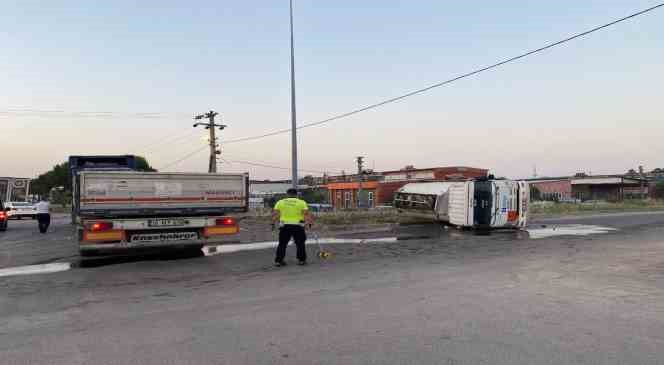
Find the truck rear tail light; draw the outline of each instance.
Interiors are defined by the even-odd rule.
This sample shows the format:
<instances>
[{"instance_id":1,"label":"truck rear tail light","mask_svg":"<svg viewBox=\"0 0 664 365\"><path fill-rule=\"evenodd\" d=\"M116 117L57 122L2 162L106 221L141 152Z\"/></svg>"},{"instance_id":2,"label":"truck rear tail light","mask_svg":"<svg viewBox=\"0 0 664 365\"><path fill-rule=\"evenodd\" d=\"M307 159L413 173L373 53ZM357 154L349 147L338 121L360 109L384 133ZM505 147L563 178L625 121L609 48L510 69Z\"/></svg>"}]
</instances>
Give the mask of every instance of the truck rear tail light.
<instances>
[{"instance_id":1,"label":"truck rear tail light","mask_svg":"<svg viewBox=\"0 0 664 365\"><path fill-rule=\"evenodd\" d=\"M83 232L82 242L117 242L124 241L126 236L124 230L107 230L109 231L97 232L93 232L87 231Z\"/></svg>"},{"instance_id":2,"label":"truck rear tail light","mask_svg":"<svg viewBox=\"0 0 664 365\"><path fill-rule=\"evenodd\" d=\"M230 235L239 233L239 228L236 224L236 226L221 226L205 227L203 233L204 237L208 238L213 236L226 235Z\"/></svg>"},{"instance_id":3,"label":"truck rear tail light","mask_svg":"<svg viewBox=\"0 0 664 365\"><path fill-rule=\"evenodd\" d=\"M224 218L219 218L215 220L215 225L218 226L232 226L236 225L236 220L230 217L222 217Z\"/></svg>"},{"instance_id":4,"label":"truck rear tail light","mask_svg":"<svg viewBox=\"0 0 664 365\"><path fill-rule=\"evenodd\" d=\"M4 220L7 216L5 212L4 211L0 211L0 220Z\"/></svg>"},{"instance_id":5,"label":"truck rear tail light","mask_svg":"<svg viewBox=\"0 0 664 365\"><path fill-rule=\"evenodd\" d=\"M239 227L236 220L231 217L223 217L215 219L215 226L205 227L203 231L204 237L208 238L213 236L230 235L239 233Z\"/></svg>"},{"instance_id":6,"label":"truck rear tail light","mask_svg":"<svg viewBox=\"0 0 664 365\"><path fill-rule=\"evenodd\" d=\"M92 232L100 232L109 231L113 229L113 223L111 222L94 222L88 226L88 230Z\"/></svg>"}]
</instances>

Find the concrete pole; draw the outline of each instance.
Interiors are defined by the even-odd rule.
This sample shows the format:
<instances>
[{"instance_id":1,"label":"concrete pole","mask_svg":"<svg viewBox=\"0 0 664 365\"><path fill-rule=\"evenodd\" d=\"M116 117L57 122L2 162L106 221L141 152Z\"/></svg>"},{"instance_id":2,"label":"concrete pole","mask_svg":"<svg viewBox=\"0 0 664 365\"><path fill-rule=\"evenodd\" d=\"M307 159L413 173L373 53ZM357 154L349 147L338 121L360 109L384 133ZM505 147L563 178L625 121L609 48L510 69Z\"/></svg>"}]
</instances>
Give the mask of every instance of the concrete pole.
<instances>
[{"instance_id":1,"label":"concrete pole","mask_svg":"<svg viewBox=\"0 0 664 365\"><path fill-rule=\"evenodd\" d=\"M216 136L214 118L216 114L212 110L208 114L209 121L210 141L210 156L209 169L209 173L217 173L217 169L216 146Z\"/></svg>"},{"instance_id":2,"label":"concrete pole","mask_svg":"<svg viewBox=\"0 0 664 365\"><path fill-rule=\"evenodd\" d=\"M291 67L290 71L291 75L291 131L292 157L292 187L297 189L298 185L298 165L297 142L297 133L296 110L295 78L294 53L293 16L293 0L290 0L290 45Z\"/></svg>"},{"instance_id":3,"label":"concrete pole","mask_svg":"<svg viewBox=\"0 0 664 365\"><path fill-rule=\"evenodd\" d=\"M357 204L357 208L361 209L362 205L362 191L363 169L363 156L358 156L356 160L357 161L358 169L358 178L359 184L358 189Z\"/></svg>"}]
</instances>

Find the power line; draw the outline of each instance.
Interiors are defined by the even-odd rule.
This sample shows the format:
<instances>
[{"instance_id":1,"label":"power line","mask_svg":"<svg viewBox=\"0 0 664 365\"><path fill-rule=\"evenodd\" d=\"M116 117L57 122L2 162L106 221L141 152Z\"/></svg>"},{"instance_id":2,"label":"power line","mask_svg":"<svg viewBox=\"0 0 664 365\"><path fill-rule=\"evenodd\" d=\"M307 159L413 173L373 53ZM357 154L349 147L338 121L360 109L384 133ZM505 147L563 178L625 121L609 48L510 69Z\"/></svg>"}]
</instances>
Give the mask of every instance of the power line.
<instances>
[{"instance_id":1,"label":"power line","mask_svg":"<svg viewBox=\"0 0 664 365\"><path fill-rule=\"evenodd\" d=\"M252 166L261 167L284 170L290 170L290 167L279 166L261 162L249 161L245 160L225 159L224 157L223 161L229 163L234 163L248 165ZM204 145L204 147L197 149L170 163L159 168L159 170L163 170L169 168L178 164L189 158L190 158L206 149L208 147ZM330 171L311 170L305 169L300 169L300 171L311 173L321 174L325 174Z\"/></svg>"},{"instance_id":2,"label":"power line","mask_svg":"<svg viewBox=\"0 0 664 365\"><path fill-rule=\"evenodd\" d=\"M144 148L144 151L152 151L160 149L166 146L170 146L174 143L191 137L198 134L198 130L193 130L175 137L171 139L164 140L161 142L156 143L151 145L151 146Z\"/></svg>"},{"instance_id":3,"label":"power line","mask_svg":"<svg viewBox=\"0 0 664 365\"><path fill-rule=\"evenodd\" d=\"M253 166L269 168L285 170L291 170L291 168L289 167L277 166L260 162L253 162L251 161L237 160L228 159L225 161L229 162L248 165ZM325 171L311 170L303 169L299 169L299 171L319 174L323 174L327 173Z\"/></svg>"},{"instance_id":4,"label":"power line","mask_svg":"<svg viewBox=\"0 0 664 365\"><path fill-rule=\"evenodd\" d=\"M524 53L481 68L423 88L419 89L379 102L355 109L349 112L341 114L316 122L308 123L300 125L295 129L300 129L307 128L324 124L341 119L366 111L380 107L443 86L498 67L560 45L603 29L655 10L660 7L664 6L664 2L624 17L563 39ZM246 137L225 141L225 144L237 143L242 142L260 139L272 136L290 132L292 129L283 129L259 135Z\"/></svg>"},{"instance_id":5,"label":"power line","mask_svg":"<svg viewBox=\"0 0 664 365\"><path fill-rule=\"evenodd\" d=\"M145 146L137 146L133 148L129 149L129 151L139 151L143 153L146 152L160 149L167 145L169 146L174 143L197 134L197 131L188 130L187 132L183 133L180 130L179 132L164 136L163 138L153 141L153 143L150 143Z\"/></svg>"},{"instance_id":6,"label":"power line","mask_svg":"<svg viewBox=\"0 0 664 365\"><path fill-rule=\"evenodd\" d=\"M73 117L92 118L96 117L103 118L128 117L148 119L154 119L174 117L188 115L187 113L175 112L129 112L107 111L73 111L53 109L13 108L8 108L6 109L0 109L0 115L26 116L33 115L49 116L68 117Z\"/></svg>"},{"instance_id":7,"label":"power line","mask_svg":"<svg viewBox=\"0 0 664 365\"><path fill-rule=\"evenodd\" d=\"M181 158L163 166L159 168L159 170L163 170L171 167L178 164L204 150L210 148L206 145L203 145L205 146L199 148L196 150L189 153L185 155Z\"/></svg>"}]
</instances>

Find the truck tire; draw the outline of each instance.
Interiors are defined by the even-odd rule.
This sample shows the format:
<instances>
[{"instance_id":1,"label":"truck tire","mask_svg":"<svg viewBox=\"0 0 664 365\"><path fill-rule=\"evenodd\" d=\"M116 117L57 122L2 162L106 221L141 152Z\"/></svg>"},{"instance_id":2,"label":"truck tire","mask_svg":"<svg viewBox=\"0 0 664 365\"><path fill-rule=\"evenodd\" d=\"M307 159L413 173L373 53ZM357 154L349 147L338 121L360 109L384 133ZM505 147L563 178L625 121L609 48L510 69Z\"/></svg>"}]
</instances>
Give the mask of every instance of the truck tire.
<instances>
[{"instance_id":1,"label":"truck tire","mask_svg":"<svg viewBox=\"0 0 664 365\"><path fill-rule=\"evenodd\" d=\"M83 251L79 250L79 256L82 257L86 257L88 258L98 256L98 253L94 251L87 251L89 250Z\"/></svg>"},{"instance_id":2,"label":"truck tire","mask_svg":"<svg viewBox=\"0 0 664 365\"><path fill-rule=\"evenodd\" d=\"M184 254L188 257L190 256L193 257L197 257L204 256L203 249L204 245L199 245L195 246L189 246L183 249L182 252Z\"/></svg>"},{"instance_id":3,"label":"truck tire","mask_svg":"<svg viewBox=\"0 0 664 365\"><path fill-rule=\"evenodd\" d=\"M474 234L478 236L487 236L491 235L491 231L490 228L483 227L479 227L474 230Z\"/></svg>"}]
</instances>

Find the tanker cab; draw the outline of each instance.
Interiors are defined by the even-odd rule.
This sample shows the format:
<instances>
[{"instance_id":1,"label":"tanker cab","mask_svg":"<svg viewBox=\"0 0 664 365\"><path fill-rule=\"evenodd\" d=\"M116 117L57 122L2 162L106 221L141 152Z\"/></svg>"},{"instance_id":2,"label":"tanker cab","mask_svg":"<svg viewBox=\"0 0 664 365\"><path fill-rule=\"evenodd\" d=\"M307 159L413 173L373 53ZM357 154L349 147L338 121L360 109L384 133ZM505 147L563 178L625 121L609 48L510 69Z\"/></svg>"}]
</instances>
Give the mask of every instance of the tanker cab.
<instances>
[{"instance_id":1,"label":"tanker cab","mask_svg":"<svg viewBox=\"0 0 664 365\"><path fill-rule=\"evenodd\" d=\"M518 181L518 198L517 202L518 208L518 213L519 213L516 226L518 228L524 229L526 228L529 215L530 193L530 189L529 184L525 181Z\"/></svg>"},{"instance_id":2,"label":"tanker cab","mask_svg":"<svg viewBox=\"0 0 664 365\"><path fill-rule=\"evenodd\" d=\"M474 207L473 211L474 221L474 226L479 229L500 228L518 228L521 220L520 187L519 182L507 180L480 180L474 182Z\"/></svg>"},{"instance_id":3,"label":"tanker cab","mask_svg":"<svg viewBox=\"0 0 664 365\"><path fill-rule=\"evenodd\" d=\"M493 205L494 185L492 181L486 180L477 180L472 184L474 197L473 202L473 225L476 229L483 230L491 228L493 221Z\"/></svg>"}]
</instances>

